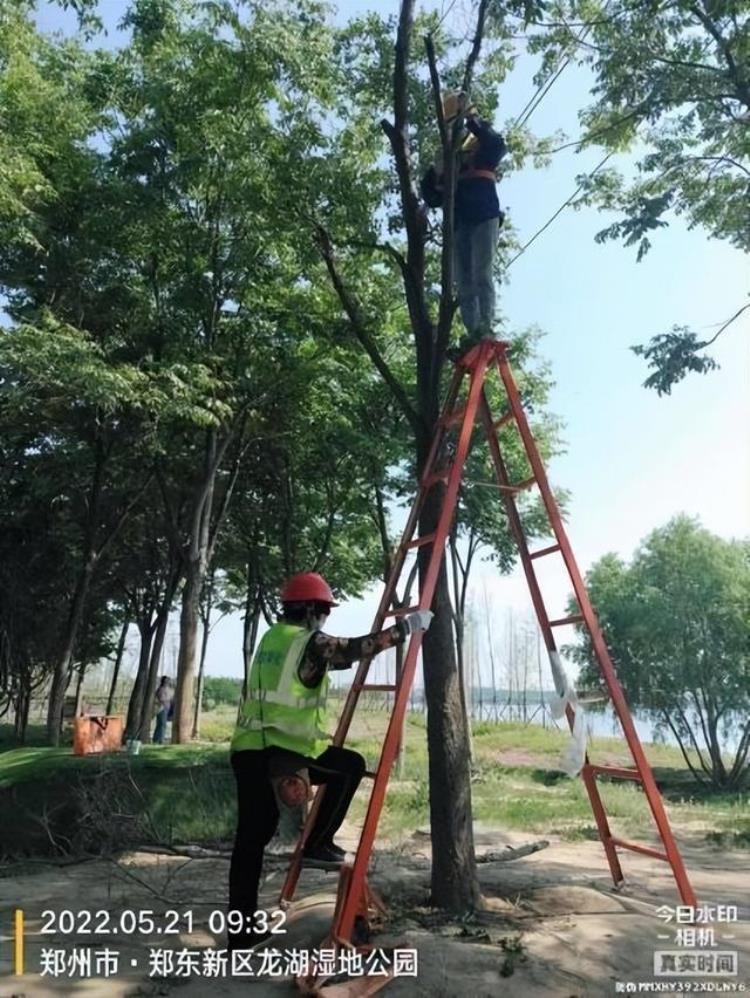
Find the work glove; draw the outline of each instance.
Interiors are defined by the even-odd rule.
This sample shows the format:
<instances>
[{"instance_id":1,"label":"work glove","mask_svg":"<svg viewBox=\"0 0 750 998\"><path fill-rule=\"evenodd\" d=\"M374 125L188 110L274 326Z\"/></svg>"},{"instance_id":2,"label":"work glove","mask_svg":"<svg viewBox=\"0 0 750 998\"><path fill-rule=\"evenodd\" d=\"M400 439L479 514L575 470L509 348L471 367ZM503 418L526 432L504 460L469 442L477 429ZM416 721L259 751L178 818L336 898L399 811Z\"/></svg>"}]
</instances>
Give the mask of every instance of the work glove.
<instances>
[{"instance_id":1,"label":"work glove","mask_svg":"<svg viewBox=\"0 0 750 998\"><path fill-rule=\"evenodd\" d=\"M406 626L406 637L418 630L426 631L429 627L434 615L432 611L428 610L418 610L403 618Z\"/></svg>"}]
</instances>

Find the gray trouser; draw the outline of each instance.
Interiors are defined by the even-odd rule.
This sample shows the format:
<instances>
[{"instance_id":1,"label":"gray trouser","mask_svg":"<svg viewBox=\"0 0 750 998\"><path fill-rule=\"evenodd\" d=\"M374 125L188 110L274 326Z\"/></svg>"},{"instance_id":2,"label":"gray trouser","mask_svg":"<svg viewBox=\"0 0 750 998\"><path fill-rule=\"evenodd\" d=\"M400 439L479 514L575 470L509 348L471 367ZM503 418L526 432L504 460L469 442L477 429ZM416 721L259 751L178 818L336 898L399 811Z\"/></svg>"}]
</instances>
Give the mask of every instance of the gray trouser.
<instances>
[{"instance_id":1,"label":"gray trouser","mask_svg":"<svg viewBox=\"0 0 750 998\"><path fill-rule=\"evenodd\" d=\"M454 266L458 297L462 320L469 334L490 334L495 312L495 294L493 276L493 259L499 231L499 219L495 217L472 226L460 226L456 228L454 238Z\"/></svg>"}]
</instances>

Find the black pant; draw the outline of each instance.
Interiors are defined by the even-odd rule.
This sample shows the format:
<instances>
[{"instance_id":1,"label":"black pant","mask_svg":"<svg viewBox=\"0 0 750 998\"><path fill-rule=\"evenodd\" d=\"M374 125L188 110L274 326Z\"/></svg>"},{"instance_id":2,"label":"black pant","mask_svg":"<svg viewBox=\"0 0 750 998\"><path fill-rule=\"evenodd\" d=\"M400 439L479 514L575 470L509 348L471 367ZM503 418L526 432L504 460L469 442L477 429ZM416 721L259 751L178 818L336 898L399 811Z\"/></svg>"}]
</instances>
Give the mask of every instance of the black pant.
<instances>
[{"instance_id":1,"label":"black pant","mask_svg":"<svg viewBox=\"0 0 750 998\"><path fill-rule=\"evenodd\" d=\"M229 909L241 911L247 921L258 908L258 892L264 849L273 836L279 820L279 813L268 770L269 759L274 749L233 752L231 759L237 786L238 822L230 867L229 886ZM314 848L331 842L343 820L365 770L365 760L360 754L351 750L330 746L316 759L310 759L309 771L312 784L325 784L325 791L316 820L306 844Z\"/></svg>"}]
</instances>

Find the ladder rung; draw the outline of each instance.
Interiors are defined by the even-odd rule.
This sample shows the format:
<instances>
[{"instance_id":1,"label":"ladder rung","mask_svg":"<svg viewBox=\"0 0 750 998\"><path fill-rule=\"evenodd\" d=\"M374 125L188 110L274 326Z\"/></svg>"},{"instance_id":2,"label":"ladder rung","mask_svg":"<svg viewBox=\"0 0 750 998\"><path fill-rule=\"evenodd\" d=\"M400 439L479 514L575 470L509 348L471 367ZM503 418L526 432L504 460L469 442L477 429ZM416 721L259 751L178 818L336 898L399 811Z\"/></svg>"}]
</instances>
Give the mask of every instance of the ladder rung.
<instances>
[{"instance_id":1,"label":"ladder rung","mask_svg":"<svg viewBox=\"0 0 750 998\"><path fill-rule=\"evenodd\" d=\"M622 779L628 779L638 781L642 780L640 772L636 769L603 765L590 765L588 768L590 772L596 775L603 774Z\"/></svg>"},{"instance_id":2,"label":"ladder rung","mask_svg":"<svg viewBox=\"0 0 750 998\"><path fill-rule=\"evenodd\" d=\"M493 422L493 429L498 430L510 422L515 418L512 411L509 411L500 418Z\"/></svg>"},{"instance_id":3,"label":"ladder rung","mask_svg":"<svg viewBox=\"0 0 750 998\"><path fill-rule=\"evenodd\" d=\"M502 492L506 492L512 494L514 494L524 490L536 484L536 478L532 476L528 479L522 481L518 483L510 485L498 485L498 489Z\"/></svg>"},{"instance_id":4,"label":"ladder rung","mask_svg":"<svg viewBox=\"0 0 750 998\"><path fill-rule=\"evenodd\" d=\"M419 605L413 605L413 606L394 609L386 612L384 616L392 616L397 617L404 616L422 609Z\"/></svg>"},{"instance_id":5,"label":"ladder rung","mask_svg":"<svg viewBox=\"0 0 750 998\"><path fill-rule=\"evenodd\" d=\"M535 559L555 552L560 550L560 544L554 544L547 547L538 550L534 552L530 553L530 559Z\"/></svg>"},{"instance_id":6,"label":"ladder rung","mask_svg":"<svg viewBox=\"0 0 750 998\"><path fill-rule=\"evenodd\" d=\"M576 614L567 617L549 621L551 627L567 625L568 624L579 623L584 621L584 616L580 614Z\"/></svg>"},{"instance_id":7,"label":"ladder rung","mask_svg":"<svg viewBox=\"0 0 750 998\"><path fill-rule=\"evenodd\" d=\"M631 851L640 853L669 863L669 858L666 853L637 843L632 843L612 836L610 839L611 843L617 847L627 849Z\"/></svg>"},{"instance_id":8,"label":"ladder rung","mask_svg":"<svg viewBox=\"0 0 750 998\"><path fill-rule=\"evenodd\" d=\"M386 692L392 692L396 691L398 687L396 685L388 684L363 684L363 685L353 687L360 691L365 691L369 692L373 691Z\"/></svg>"},{"instance_id":9,"label":"ladder rung","mask_svg":"<svg viewBox=\"0 0 750 998\"><path fill-rule=\"evenodd\" d=\"M430 489L439 482L447 480L450 473L450 467L446 467L430 475L421 483L421 487L426 490Z\"/></svg>"},{"instance_id":10,"label":"ladder rung","mask_svg":"<svg viewBox=\"0 0 750 998\"><path fill-rule=\"evenodd\" d=\"M366 777L374 780L377 776L377 772L373 771L369 771L365 770L364 775Z\"/></svg>"},{"instance_id":11,"label":"ladder rung","mask_svg":"<svg viewBox=\"0 0 750 998\"><path fill-rule=\"evenodd\" d=\"M448 427L462 421L463 418L466 412L466 406L464 405L443 416L443 426Z\"/></svg>"},{"instance_id":12,"label":"ladder rung","mask_svg":"<svg viewBox=\"0 0 750 998\"><path fill-rule=\"evenodd\" d=\"M431 533L420 537L407 543L405 546L407 550L416 548L431 543L435 537L435 532Z\"/></svg>"}]
</instances>

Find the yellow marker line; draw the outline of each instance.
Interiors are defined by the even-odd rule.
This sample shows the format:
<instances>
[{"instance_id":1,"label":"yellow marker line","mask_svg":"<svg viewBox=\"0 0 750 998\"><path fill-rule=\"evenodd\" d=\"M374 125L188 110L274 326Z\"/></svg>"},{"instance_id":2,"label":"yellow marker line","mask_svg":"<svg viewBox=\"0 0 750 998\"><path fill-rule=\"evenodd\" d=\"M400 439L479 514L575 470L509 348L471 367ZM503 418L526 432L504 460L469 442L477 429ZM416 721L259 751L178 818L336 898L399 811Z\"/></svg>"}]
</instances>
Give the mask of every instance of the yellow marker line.
<instances>
[{"instance_id":1,"label":"yellow marker line","mask_svg":"<svg viewBox=\"0 0 750 998\"><path fill-rule=\"evenodd\" d=\"M22 909L15 909L15 975L24 975L24 914Z\"/></svg>"}]
</instances>

